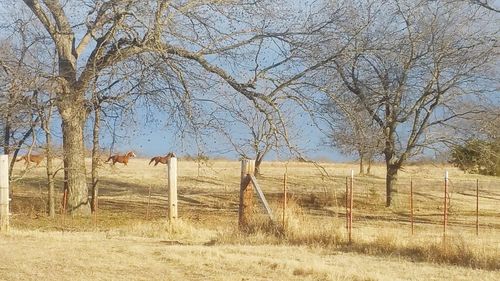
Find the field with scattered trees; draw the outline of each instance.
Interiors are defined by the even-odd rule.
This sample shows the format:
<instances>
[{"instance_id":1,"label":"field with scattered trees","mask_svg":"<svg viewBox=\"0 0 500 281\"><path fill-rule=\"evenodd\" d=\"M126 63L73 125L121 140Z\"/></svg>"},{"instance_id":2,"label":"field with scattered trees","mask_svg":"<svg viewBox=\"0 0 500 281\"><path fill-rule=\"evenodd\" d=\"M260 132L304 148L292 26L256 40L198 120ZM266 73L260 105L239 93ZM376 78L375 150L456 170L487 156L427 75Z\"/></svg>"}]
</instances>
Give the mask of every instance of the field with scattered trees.
<instances>
[{"instance_id":1,"label":"field with scattered trees","mask_svg":"<svg viewBox=\"0 0 500 281\"><path fill-rule=\"evenodd\" d=\"M0 161L0 280L98 279L287 280L500 280L500 215L498 210L500 181L499 6L498 1L322 0L202 0L145 1L133 0L4 0L0 14Z\"/></svg>"}]
</instances>

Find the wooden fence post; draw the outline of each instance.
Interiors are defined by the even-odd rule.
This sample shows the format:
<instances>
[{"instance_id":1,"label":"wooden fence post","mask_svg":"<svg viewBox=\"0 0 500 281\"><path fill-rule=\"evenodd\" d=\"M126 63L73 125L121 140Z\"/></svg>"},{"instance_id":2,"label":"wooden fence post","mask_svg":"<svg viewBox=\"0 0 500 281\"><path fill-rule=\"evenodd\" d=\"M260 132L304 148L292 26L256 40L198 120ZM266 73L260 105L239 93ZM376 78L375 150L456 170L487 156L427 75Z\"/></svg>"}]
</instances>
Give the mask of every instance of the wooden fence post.
<instances>
[{"instance_id":1,"label":"wooden fence post","mask_svg":"<svg viewBox=\"0 0 500 281\"><path fill-rule=\"evenodd\" d=\"M9 231L9 200L10 202L9 195L9 184L8 169L9 165L8 160L8 155L0 155L0 232L5 232Z\"/></svg>"},{"instance_id":2,"label":"wooden fence post","mask_svg":"<svg viewBox=\"0 0 500 281\"><path fill-rule=\"evenodd\" d=\"M255 160L244 159L241 163L241 172L240 191L239 214L239 226L240 230L245 230L249 223L251 218L253 203L253 186L248 175L254 173L255 164Z\"/></svg>"},{"instance_id":3,"label":"wooden fence post","mask_svg":"<svg viewBox=\"0 0 500 281\"><path fill-rule=\"evenodd\" d=\"M175 157L171 157L168 161L168 191L169 213L169 221L171 222L176 219L177 219L178 215L177 205L177 160Z\"/></svg>"}]
</instances>

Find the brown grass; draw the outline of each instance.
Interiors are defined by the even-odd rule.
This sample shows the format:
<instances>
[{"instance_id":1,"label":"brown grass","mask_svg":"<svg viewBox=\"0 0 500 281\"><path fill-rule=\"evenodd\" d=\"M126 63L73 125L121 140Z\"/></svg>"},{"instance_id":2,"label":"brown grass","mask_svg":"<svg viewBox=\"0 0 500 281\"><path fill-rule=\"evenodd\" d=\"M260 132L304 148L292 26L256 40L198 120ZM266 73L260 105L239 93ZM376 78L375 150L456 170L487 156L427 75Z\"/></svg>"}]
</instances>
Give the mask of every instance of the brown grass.
<instances>
[{"instance_id":1,"label":"brown grass","mask_svg":"<svg viewBox=\"0 0 500 281\"><path fill-rule=\"evenodd\" d=\"M326 174L307 163L287 163L275 162L265 163L262 168L264 175L258 179L273 209L277 222L271 223L256 204L256 216L245 234L237 229L239 163L229 161L213 161L199 169L195 162L179 161L179 220L172 223L167 222L165 166L149 167L146 159L132 159L128 166L102 166L100 207L97 220L59 215L53 220L46 216L46 195L43 166L32 170L13 183L12 226L14 233L23 236L33 236L36 243L62 233L75 238L102 234L106 241L131 240L128 244L132 248L137 239L151 239L163 245L177 245L202 247L213 246L225 255L242 245L286 251L299 248L315 257L320 265L284 265L276 261L286 257L273 255L274 262L264 263L267 271L276 273L276 280L300 279L321 280L387 280L385 274L362 270L358 272L332 271L323 262L327 260L324 255L333 253L352 256L354 260L372 258L374 263L379 260L403 264L419 263L432 265L438 276L450 270L463 273L452 275L454 281L471 274L461 272L475 269L488 270L496 277L500 270L500 218L498 211L500 180L492 177L465 175L453 167L424 165L408 167L400 173L392 208L384 208L384 170L381 165L374 168L374 175L355 178L354 201L353 244L348 244L345 228L345 178L356 165L323 163ZM450 215L446 245L442 238L442 176L444 169L449 170L451 198ZM410 176L414 181L416 235L410 235L408 201ZM480 236L474 234L475 208L475 179L479 177L481 198ZM288 173L289 202L285 215L285 226L282 225L282 177L286 169ZM406 272L394 270L393 279L404 279ZM488 280L491 274L482 272L476 280ZM222 276L212 272L215 279L225 280ZM234 270L233 265L228 261L226 270ZM148 218L148 189L151 193ZM370 268L363 262L359 262L360 268ZM161 254L162 258L172 261L170 256ZM250 275L240 271L242 279ZM23 173L16 167L16 176ZM258 255L267 254L263 249ZM61 187L61 178L56 183ZM200 252L209 251L200 247ZM302 259L299 252L296 257Z\"/></svg>"},{"instance_id":2,"label":"brown grass","mask_svg":"<svg viewBox=\"0 0 500 281\"><path fill-rule=\"evenodd\" d=\"M484 247L475 247L460 237L450 238L445 242L441 241L421 243L408 242L399 240L395 237L390 235L382 235L377 237L374 241L357 243L344 246L344 249L370 255L391 256L397 256L420 262L424 261L429 263L446 264L491 270L500 270L500 256L493 251L487 249L491 245L484 245Z\"/></svg>"},{"instance_id":3,"label":"brown grass","mask_svg":"<svg viewBox=\"0 0 500 281\"><path fill-rule=\"evenodd\" d=\"M249 231L243 234L235 228L231 232L221 233L216 242L222 244L235 244L242 243L254 245L270 244L275 245L293 245L328 248L348 252L355 252L363 254L387 257L396 257L408 259L415 262L426 262L440 264L446 264L490 270L500 270L500 253L495 245L481 244L467 242L465 237L461 236L447 237L446 241L441 238L431 239L427 238L418 240L402 239L394 234L376 234L372 240L356 239L353 243L349 243L346 237L339 232L344 227L334 223L318 225L311 223L296 202L290 201L286 216L286 228L271 223L266 216L257 216L250 226Z\"/></svg>"}]
</instances>

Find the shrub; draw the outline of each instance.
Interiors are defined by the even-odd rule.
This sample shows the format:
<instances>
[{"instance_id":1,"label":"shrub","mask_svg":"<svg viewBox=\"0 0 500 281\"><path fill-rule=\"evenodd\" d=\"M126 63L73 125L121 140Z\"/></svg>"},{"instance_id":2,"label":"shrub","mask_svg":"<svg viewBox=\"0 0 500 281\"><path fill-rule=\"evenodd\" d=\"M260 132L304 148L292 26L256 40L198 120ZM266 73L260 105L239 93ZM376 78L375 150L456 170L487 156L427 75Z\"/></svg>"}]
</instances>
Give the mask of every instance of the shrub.
<instances>
[{"instance_id":1,"label":"shrub","mask_svg":"<svg viewBox=\"0 0 500 281\"><path fill-rule=\"evenodd\" d=\"M450 162L465 172L473 173L477 173L485 175L489 175L500 176L500 141L488 141L476 139L470 139L462 145L457 145L452 149Z\"/></svg>"}]
</instances>

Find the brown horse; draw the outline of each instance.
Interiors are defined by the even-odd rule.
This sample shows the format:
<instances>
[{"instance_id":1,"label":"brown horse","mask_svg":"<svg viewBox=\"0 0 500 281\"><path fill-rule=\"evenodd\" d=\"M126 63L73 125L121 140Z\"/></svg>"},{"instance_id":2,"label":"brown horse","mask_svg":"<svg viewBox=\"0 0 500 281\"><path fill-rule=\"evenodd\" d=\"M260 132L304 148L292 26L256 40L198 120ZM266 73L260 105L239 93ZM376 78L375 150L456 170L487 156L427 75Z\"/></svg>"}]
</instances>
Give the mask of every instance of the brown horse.
<instances>
[{"instance_id":1,"label":"brown horse","mask_svg":"<svg viewBox=\"0 0 500 281\"><path fill-rule=\"evenodd\" d=\"M24 160L26 165L28 165L30 161L31 162L35 163L37 167L39 165L42 160L43 162L44 156L42 155L34 155L36 154L27 155L29 154L25 155L16 160L16 162L18 162Z\"/></svg>"},{"instance_id":2,"label":"brown horse","mask_svg":"<svg viewBox=\"0 0 500 281\"><path fill-rule=\"evenodd\" d=\"M154 161L155 162L154 166L156 166L158 163L167 164L169 159L172 157L176 157L176 156L173 152L169 152L167 155L163 156L158 156L154 157L150 160L149 165Z\"/></svg>"},{"instance_id":3,"label":"brown horse","mask_svg":"<svg viewBox=\"0 0 500 281\"><path fill-rule=\"evenodd\" d=\"M113 155L109 157L107 161L104 162L107 163L111 160L112 160L112 164L113 166L116 162L120 163L124 163L122 164L127 165L129 158L132 158L137 156L131 151L130 151L126 153L128 154L122 155Z\"/></svg>"}]
</instances>

